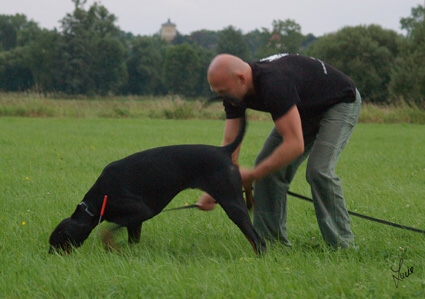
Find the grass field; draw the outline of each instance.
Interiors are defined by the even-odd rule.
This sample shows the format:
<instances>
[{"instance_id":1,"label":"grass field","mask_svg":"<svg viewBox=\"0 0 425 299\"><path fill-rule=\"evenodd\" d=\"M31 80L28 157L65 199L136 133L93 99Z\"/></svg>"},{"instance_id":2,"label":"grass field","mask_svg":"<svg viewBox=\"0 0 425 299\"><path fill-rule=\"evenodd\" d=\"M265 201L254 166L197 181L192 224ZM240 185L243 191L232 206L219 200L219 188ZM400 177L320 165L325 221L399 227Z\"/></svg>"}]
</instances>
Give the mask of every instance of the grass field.
<instances>
[{"instance_id":1,"label":"grass field","mask_svg":"<svg viewBox=\"0 0 425 299\"><path fill-rule=\"evenodd\" d=\"M220 144L222 136L223 120L168 120L141 118L118 119L98 118L34 118L0 117L0 123L0 216L2 227L0 231L0 298L425 298L425 240L423 235L353 217L352 226L359 251L335 252L323 244L311 204L294 198L289 201L288 232L293 245L291 250L270 243L266 256L257 258L243 235L219 207L210 212L190 210L163 213L144 224L141 243L135 246L127 246L124 232L117 237L123 249L121 253L106 253L102 248L98 232L94 231L82 247L69 256L48 255L48 237L58 222L70 215L107 163L137 151L163 145L187 143ZM341 157L337 171L342 180L348 208L353 211L425 230L425 154L425 129L423 125L403 124L360 124L356 128L348 146ZM250 121L240 160L242 165L251 166L255 157L271 127L271 122ZM178 195L169 207L193 203L200 194L198 190L188 190ZM310 197L302 165L291 190ZM400 273L405 278L395 282L393 278L401 262Z\"/></svg>"},{"instance_id":2,"label":"grass field","mask_svg":"<svg viewBox=\"0 0 425 299\"><path fill-rule=\"evenodd\" d=\"M48 117L95 118L140 118L163 119L224 119L222 103L215 103L207 107L203 106L204 98L187 100L178 96L152 97L147 96L93 97L75 97L65 98L47 94L27 93L0 93L0 116ZM383 123L387 124L398 123L425 124L425 110L418 107L410 106L401 101L397 105L389 106L379 106L363 103L359 121L363 123ZM249 119L254 120L269 120L270 116L264 113L249 110Z\"/></svg>"}]
</instances>

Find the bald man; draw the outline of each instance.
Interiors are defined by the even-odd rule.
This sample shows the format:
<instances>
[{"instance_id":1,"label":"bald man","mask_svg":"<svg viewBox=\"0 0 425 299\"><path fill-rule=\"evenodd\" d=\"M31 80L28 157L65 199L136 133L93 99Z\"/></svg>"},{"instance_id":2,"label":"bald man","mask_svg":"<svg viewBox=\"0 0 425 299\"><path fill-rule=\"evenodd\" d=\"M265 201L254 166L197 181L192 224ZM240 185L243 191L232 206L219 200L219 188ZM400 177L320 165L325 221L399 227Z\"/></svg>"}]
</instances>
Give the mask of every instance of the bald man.
<instances>
[{"instance_id":1,"label":"bald man","mask_svg":"<svg viewBox=\"0 0 425 299\"><path fill-rule=\"evenodd\" d=\"M347 76L323 61L305 56L289 54L277 54L249 64L234 55L220 54L211 61L207 75L208 81L212 90L220 95L230 96L244 103L247 108L270 113L275 125L265 142L257 158L253 169L240 168L242 180L245 188L249 188L254 182L254 227L265 238L291 246L286 230L287 204L287 191L299 165L308 157L306 179L310 185L318 224L324 240L335 249L351 247L354 243L354 236L350 227L350 219L346 208L340 181L335 173L335 169L339 156L346 145L358 118L361 104L361 98L352 80ZM237 106L224 102L226 117L223 145L232 141L238 131L243 110ZM203 210L210 210L214 208L215 200L207 194L203 194L198 201L198 207ZM233 161L237 163L240 147L233 153Z\"/></svg>"}]
</instances>

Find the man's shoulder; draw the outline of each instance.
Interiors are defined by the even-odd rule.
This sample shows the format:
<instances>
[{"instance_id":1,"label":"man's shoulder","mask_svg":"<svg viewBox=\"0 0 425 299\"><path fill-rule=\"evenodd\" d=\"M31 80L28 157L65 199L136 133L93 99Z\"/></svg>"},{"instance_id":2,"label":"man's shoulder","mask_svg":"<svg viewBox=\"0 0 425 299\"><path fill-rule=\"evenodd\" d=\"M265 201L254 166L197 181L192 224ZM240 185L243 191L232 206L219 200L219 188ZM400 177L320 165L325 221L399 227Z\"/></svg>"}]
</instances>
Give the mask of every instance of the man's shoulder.
<instances>
[{"instance_id":1,"label":"man's shoulder","mask_svg":"<svg viewBox=\"0 0 425 299\"><path fill-rule=\"evenodd\" d=\"M251 63L250 64L252 70L254 75L267 76L267 75L274 76L277 71L280 77L284 76L286 73L291 74L298 68L299 62L301 60L308 59L308 57L303 56L296 54L290 54L284 53L286 54L276 54L259 60Z\"/></svg>"}]
</instances>

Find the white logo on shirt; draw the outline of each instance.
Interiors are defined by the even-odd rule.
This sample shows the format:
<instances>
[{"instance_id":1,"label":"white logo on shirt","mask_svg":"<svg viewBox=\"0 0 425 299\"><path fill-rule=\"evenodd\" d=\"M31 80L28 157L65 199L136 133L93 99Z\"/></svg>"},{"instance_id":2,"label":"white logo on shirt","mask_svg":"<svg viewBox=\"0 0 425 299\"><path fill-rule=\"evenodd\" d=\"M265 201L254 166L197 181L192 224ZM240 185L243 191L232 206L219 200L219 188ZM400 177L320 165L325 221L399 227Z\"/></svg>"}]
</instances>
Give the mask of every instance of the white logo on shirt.
<instances>
[{"instance_id":1,"label":"white logo on shirt","mask_svg":"<svg viewBox=\"0 0 425 299\"><path fill-rule=\"evenodd\" d=\"M270 62L285 56L289 55L289 53L278 53L280 54L275 54L265 58L263 58L259 61L266 61Z\"/></svg>"},{"instance_id":2,"label":"white logo on shirt","mask_svg":"<svg viewBox=\"0 0 425 299\"><path fill-rule=\"evenodd\" d=\"M267 61L267 62L271 62L285 56L289 55L289 53L278 53L280 54L275 54L267 57L265 58L260 59L260 62ZM324 74L327 75L327 69L325 63L321 60L313 57L309 57L312 59L319 62L322 66ZM298 53L297 55L299 55Z\"/></svg>"},{"instance_id":3,"label":"white logo on shirt","mask_svg":"<svg viewBox=\"0 0 425 299\"><path fill-rule=\"evenodd\" d=\"M321 63L323 70L324 74L327 75L327 70L326 66L322 60L314 58L315 57L309 57L312 59L317 61Z\"/></svg>"}]
</instances>

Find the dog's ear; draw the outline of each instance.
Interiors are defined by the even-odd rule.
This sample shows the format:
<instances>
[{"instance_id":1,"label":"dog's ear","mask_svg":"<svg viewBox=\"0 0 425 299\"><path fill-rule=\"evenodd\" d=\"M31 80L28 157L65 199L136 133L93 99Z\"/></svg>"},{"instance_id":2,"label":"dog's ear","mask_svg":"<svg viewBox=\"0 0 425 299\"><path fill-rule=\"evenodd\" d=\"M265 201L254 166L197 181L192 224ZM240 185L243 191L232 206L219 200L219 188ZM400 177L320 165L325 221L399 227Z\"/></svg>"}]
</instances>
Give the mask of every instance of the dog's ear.
<instances>
[{"instance_id":1,"label":"dog's ear","mask_svg":"<svg viewBox=\"0 0 425 299\"><path fill-rule=\"evenodd\" d=\"M77 222L71 218L66 218L58 225L52 233L49 240L50 246L49 253L59 252L60 253L69 253L73 250L71 249L81 246L86 238L89 236L90 230L87 233L87 229L86 225L82 225Z\"/></svg>"}]
</instances>

